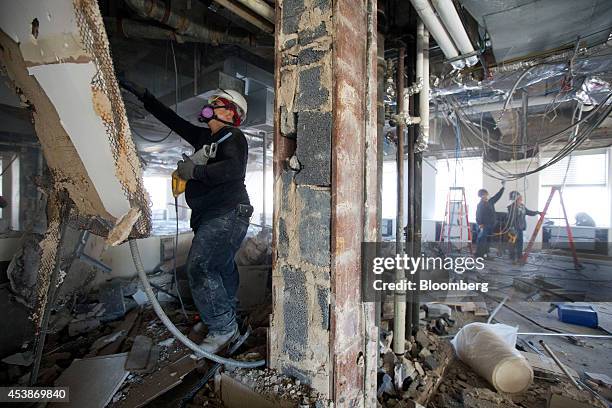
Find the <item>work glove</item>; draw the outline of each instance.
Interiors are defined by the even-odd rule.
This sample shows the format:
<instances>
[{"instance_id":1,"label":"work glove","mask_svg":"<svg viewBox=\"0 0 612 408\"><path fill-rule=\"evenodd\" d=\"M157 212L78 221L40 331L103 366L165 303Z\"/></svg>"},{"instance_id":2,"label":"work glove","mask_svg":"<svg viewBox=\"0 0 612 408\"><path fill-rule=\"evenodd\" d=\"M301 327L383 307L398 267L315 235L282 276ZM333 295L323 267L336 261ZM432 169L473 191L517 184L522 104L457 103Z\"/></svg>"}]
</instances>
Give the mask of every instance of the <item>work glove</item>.
<instances>
[{"instance_id":1,"label":"work glove","mask_svg":"<svg viewBox=\"0 0 612 408\"><path fill-rule=\"evenodd\" d=\"M189 180L194 178L194 171L196 164L187 155L183 154L183 159L177 163L177 170L180 177L185 180Z\"/></svg>"},{"instance_id":2,"label":"work glove","mask_svg":"<svg viewBox=\"0 0 612 408\"><path fill-rule=\"evenodd\" d=\"M120 78L118 80L120 86L126 90L130 92L140 99L144 96L146 92L146 88L145 88L130 81Z\"/></svg>"}]
</instances>

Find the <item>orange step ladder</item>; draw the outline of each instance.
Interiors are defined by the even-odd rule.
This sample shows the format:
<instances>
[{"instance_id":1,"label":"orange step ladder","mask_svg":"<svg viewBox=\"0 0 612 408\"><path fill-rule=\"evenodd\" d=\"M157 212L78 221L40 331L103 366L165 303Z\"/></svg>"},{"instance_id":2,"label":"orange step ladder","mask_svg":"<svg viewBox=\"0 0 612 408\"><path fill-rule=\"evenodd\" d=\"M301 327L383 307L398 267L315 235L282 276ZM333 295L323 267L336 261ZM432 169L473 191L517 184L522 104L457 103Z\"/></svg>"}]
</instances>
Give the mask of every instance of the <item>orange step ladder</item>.
<instances>
[{"instance_id":1,"label":"orange step ladder","mask_svg":"<svg viewBox=\"0 0 612 408\"><path fill-rule=\"evenodd\" d=\"M467 226L467 234L466 234L469 251L469 253L472 253L472 233L468 215L468 209L466 200L465 189L464 187L449 187L449 191L447 195L447 200L444 219L440 231L440 242L446 241L450 248L450 243L455 239L459 239L459 243L463 243L463 231ZM459 229L459 235L451 235L454 226ZM463 223L465 220L465 226Z\"/></svg>"}]
</instances>

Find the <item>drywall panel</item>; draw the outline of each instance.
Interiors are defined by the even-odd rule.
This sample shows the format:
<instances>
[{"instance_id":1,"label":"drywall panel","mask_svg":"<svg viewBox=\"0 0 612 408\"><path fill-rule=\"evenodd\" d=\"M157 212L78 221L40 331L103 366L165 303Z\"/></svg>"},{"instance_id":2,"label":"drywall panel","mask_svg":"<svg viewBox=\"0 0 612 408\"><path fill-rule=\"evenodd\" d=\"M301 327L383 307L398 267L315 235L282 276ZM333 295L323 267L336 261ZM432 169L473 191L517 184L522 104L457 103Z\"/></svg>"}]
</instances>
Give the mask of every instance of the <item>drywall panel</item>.
<instances>
[{"instance_id":1,"label":"drywall panel","mask_svg":"<svg viewBox=\"0 0 612 408\"><path fill-rule=\"evenodd\" d=\"M45 63L55 63L59 61L80 60L89 60L84 50L78 34L78 29L75 18L74 7L71 1L56 0L45 2L37 0L21 0L17 1L3 2L0 18L0 27L19 45L25 60L30 65Z\"/></svg>"},{"instance_id":2,"label":"drywall panel","mask_svg":"<svg viewBox=\"0 0 612 408\"><path fill-rule=\"evenodd\" d=\"M115 161L103 122L94 110L92 90L88 85L96 73L96 68L93 62L87 63L70 63L41 65L29 68L29 73L35 77L55 107L61 119L61 123L71 139L104 206L111 215L118 218L127 212L130 208L129 203L123 192L119 179L115 176Z\"/></svg>"},{"instance_id":3,"label":"drywall panel","mask_svg":"<svg viewBox=\"0 0 612 408\"><path fill-rule=\"evenodd\" d=\"M94 287L105 280L112 278L130 278L135 277L137 273L133 263L131 254L128 242L120 245L108 248L101 254L100 261L109 266L112 270L110 275L99 273L96 277L96 281L92 283ZM150 272L159 264L161 252L161 240L164 236L151 236L144 239L138 240L138 246L145 271ZM179 234L177 265L180 266L185 264L193 236L192 232Z\"/></svg>"}]
</instances>

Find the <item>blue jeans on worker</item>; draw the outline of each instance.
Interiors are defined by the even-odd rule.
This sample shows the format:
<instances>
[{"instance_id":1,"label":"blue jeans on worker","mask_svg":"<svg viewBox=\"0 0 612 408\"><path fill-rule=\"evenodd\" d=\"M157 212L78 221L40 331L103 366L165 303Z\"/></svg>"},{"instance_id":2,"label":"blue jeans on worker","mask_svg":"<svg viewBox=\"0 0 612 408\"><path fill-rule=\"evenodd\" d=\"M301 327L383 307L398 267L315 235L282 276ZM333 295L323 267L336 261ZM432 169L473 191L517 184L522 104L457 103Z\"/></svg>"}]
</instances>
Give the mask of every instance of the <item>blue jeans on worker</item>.
<instances>
[{"instance_id":1,"label":"blue jeans on worker","mask_svg":"<svg viewBox=\"0 0 612 408\"><path fill-rule=\"evenodd\" d=\"M511 260L514 261L520 261L522 257L523 253L523 232L522 230L518 230L517 232L516 230L516 240L512 246L511 245L510 252Z\"/></svg>"},{"instance_id":2,"label":"blue jeans on worker","mask_svg":"<svg viewBox=\"0 0 612 408\"><path fill-rule=\"evenodd\" d=\"M187 260L187 273L194 302L200 314L201 320L207 325L209 333L226 333L232 331L236 324L236 317L237 293L239 282L239 274L234 258L246 234L249 224L249 216L242 215L235 209L221 216L201 222L195 231L194 236Z\"/></svg>"},{"instance_id":3,"label":"blue jeans on worker","mask_svg":"<svg viewBox=\"0 0 612 408\"><path fill-rule=\"evenodd\" d=\"M489 237L493 231L493 226L484 225L484 227L479 229L479 232L477 236L477 247L475 257L481 257L488 253L489 249Z\"/></svg>"}]
</instances>

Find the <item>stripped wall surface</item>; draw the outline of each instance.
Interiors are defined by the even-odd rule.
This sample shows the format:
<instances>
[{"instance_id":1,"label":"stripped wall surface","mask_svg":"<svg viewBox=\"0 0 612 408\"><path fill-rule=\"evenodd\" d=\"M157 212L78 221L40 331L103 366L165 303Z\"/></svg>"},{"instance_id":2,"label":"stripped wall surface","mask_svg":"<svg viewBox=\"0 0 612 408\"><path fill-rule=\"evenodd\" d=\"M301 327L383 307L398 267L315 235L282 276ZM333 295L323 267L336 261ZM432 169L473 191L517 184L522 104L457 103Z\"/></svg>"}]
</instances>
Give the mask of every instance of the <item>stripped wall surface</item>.
<instances>
[{"instance_id":1,"label":"stripped wall surface","mask_svg":"<svg viewBox=\"0 0 612 408\"><path fill-rule=\"evenodd\" d=\"M376 383L375 357L376 339L372 310L360 302L361 245L366 228L369 232L367 238L376 237L376 166L364 177L366 158L376 162L377 154L376 129L376 38L372 37L370 53L366 53L367 1L284 0L277 2L276 106L277 113L274 157L275 175L273 298L273 313L269 341L271 366L310 384L321 394L339 406L370 406L374 401L372 384Z\"/></svg>"}]
</instances>

